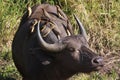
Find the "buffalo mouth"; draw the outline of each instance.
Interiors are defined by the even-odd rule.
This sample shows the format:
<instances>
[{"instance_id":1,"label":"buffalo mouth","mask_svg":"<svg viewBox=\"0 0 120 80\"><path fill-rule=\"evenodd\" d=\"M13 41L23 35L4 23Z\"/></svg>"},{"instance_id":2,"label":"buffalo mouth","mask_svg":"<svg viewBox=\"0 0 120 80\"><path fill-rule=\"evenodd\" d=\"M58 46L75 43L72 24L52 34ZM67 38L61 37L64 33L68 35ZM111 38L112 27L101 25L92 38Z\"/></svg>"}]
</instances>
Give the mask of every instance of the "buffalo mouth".
<instances>
[{"instance_id":1,"label":"buffalo mouth","mask_svg":"<svg viewBox=\"0 0 120 80\"><path fill-rule=\"evenodd\" d=\"M93 59L85 61L82 62L80 66L82 66L80 68L80 72L87 73L89 73L93 71L97 71L101 70L104 66L104 62L102 57L98 56L96 57L93 58Z\"/></svg>"},{"instance_id":2,"label":"buffalo mouth","mask_svg":"<svg viewBox=\"0 0 120 80\"><path fill-rule=\"evenodd\" d=\"M81 68L80 72L87 73L93 72L94 71L98 71L102 69L103 65L99 66L93 67L95 66L91 67L87 67Z\"/></svg>"},{"instance_id":3,"label":"buffalo mouth","mask_svg":"<svg viewBox=\"0 0 120 80\"><path fill-rule=\"evenodd\" d=\"M84 46L81 47L81 52L80 59L81 63L80 64L82 68L82 71L87 72L97 71L101 69L104 65L104 61L103 57L98 55L92 51L88 48Z\"/></svg>"}]
</instances>

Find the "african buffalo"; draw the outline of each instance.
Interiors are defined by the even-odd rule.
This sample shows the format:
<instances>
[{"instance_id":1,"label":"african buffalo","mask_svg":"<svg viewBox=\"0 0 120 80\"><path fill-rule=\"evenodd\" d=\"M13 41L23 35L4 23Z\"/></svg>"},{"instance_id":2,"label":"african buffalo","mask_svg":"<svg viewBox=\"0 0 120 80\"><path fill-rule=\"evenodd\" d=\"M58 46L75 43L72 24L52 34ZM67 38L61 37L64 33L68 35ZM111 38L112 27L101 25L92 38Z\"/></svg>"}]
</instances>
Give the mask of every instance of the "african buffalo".
<instances>
[{"instance_id":1,"label":"african buffalo","mask_svg":"<svg viewBox=\"0 0 120 80\"><path fill-rule=\"evenodd\" d=\"M58 6L54 6L47 4L42 4L40 5L36 5L32 7L32 9L28 6L28 10L24 15L22 19L18 29L13 40L12 47L13 58L15 65L22 76L24 80L66 80L73 75L79 72L89 73L89 72L98 70L99 68L103 66L103 59L92 51L89 47L87 41L86 32L84 28L81 23L75 15L74 16L77 23L79 27L80 34L76 35L73 34L72 26L70 24L67 17L66 16L63 12Z\"/></svg>"}]
</instances>

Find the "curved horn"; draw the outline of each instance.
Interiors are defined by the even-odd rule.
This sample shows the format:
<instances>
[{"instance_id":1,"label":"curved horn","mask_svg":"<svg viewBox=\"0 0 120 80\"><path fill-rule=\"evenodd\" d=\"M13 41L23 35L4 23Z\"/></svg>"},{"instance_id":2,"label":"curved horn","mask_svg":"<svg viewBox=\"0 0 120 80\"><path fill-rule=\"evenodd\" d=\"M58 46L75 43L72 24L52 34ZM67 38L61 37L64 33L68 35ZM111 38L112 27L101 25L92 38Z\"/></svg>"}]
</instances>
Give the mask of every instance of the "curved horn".
<instances>
[{"instance_id":1,"label":"curved horn","mask_svg":"<svg viewBox=\"0 0 120 80\"><path fill-rule=\"evenodd\" d=\"M74 17L79 27L80 33L80 34L84 36L87 41L87 35L86 31L84 27L80 21L76 16L75 14Z\"/></svg>"},{"instance_id":2,"label":"curved horn","mask_svg":"<svg viewBox=\"0 0 120 80\"><path fill-rule=\"evenodd\" d=\"M53 44L46 43L43 39L40 33L40 29L39 28L41 25L39 20L37 27L37 34L39 42L39 43L43 49L51 52L58 52L63 50L66 46L66 44L64 44L60 41L57 42Z\"/></svg>"}]
</instances>

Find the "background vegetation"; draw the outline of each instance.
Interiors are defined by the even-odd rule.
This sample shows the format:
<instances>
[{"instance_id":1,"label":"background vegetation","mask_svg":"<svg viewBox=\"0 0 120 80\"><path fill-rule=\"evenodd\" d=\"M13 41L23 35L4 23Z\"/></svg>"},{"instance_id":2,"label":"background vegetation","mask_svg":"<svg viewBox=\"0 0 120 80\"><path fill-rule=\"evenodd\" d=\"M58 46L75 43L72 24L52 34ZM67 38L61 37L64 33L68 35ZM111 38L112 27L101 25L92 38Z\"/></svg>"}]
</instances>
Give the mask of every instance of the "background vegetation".
<instances>
[{"instance_id":1,"label":"background vegetation","mask_svg":"<svg viewBox=\"0 0 120 80\"><path fill-rule=\"evenodd\" d=\"M57 5L61 6L62 9L67 15L75 29L75 33L77 33L76 24L73 17L73 13L77 15L78 16L85 27L87 31L88 35L88 38L90 46L94 51L101 55L105 56L108 59L105 61L108 61L106 67L100 72L94 72L88 75L89 74L79 74L74 76L69 80L120 80L119 76L120 76L120 30L120 0L0 0L0 46L0 80L21 80L21 77L17 71L12 60L11 53L11 45L13 38L14 35L17 29L21 18L26 9L27 4L31 4L29 5L32 6L35 4L40 3L47 2L53 5Z\"/></svg>"}]
</instances>

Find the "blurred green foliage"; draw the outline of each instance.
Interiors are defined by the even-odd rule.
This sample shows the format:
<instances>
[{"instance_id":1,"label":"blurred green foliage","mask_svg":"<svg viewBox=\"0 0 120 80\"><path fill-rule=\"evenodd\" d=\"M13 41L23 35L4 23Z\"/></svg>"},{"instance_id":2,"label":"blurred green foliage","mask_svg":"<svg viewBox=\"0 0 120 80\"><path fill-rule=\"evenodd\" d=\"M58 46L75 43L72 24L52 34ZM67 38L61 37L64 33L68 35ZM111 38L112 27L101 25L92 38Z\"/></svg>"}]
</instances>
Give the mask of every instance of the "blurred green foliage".
<instances>
[{"instance_id":1,"label":"blurred green foliage","mask_svg":"<svg viewBox=\"0 0 120 80\"><path fill-rule=\"evenodd\" d=\"M26 6L29 4L31 6L38 3L45 3L45 2L49 3L53 5L59 5L67 15L71 22L73 27L74 27L75 34L77 34L77 26L74 20L73 15L74 14L76 14L79 18L87 30L89 43L91 48L99 54L105 55L109 53L112 54L119 54L120 52L120 8L120 0L0 0L0 44L0 80L16 80L14 79L19 80L21 79L21 77L17 71L13 63L11 53L11 46L14 35L18 27L20 20L22 16L26 10ZM71 80L117 80L118 76L114 69L110 75L106 74L107 75L100 75L96 72L97 73L91 73L90 75L84 74L79 74L72 77Z\"/></svg>"}]
</instances>

